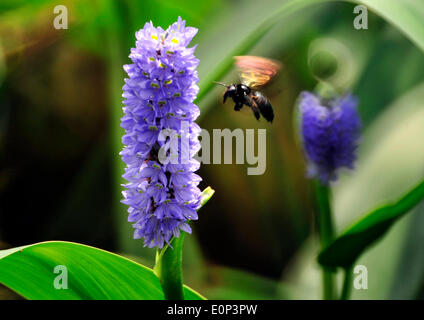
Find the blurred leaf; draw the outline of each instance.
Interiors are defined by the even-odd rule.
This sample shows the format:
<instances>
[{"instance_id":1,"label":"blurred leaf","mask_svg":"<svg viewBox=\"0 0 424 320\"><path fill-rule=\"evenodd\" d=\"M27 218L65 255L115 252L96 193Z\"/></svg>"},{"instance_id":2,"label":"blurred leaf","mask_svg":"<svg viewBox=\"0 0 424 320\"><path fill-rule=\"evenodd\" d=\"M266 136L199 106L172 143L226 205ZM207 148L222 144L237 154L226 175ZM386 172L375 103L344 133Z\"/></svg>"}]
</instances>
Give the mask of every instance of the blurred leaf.
<instances>
[{"instance_id":1,"label":"blurred leaf","mask_svg":"<svg viewBox=\"0 0 424 320\"><path fill-rule=\"evenodd\" d=\"M161 288L159 280L155 275L152 270L120 256L103 250L75 243L54 241L41 243L0 251L0 282L24 297L28 299L136 299L165 299ZM59 275L54 273L56 265L64 265L68 271L68 289L64 290L54 289L54 279ZM186 297L192 299L204 299L191 289L184 287Z\"/></svg>"},{"instance_id":2,"label":"blurred leaf","mask_svg":"<svg viewBox=\"0 0 424 320\"><path fill-rule=\"evenodd\" d=\"M31 6L33 9L37 9L37 7L44 5L49 2L51 2L51 0L2 0L0 4L0 14L2 14L6 12L19 9L22 7L27 7Z\"/></svg>"},{"instance_id":3,"label":"blurred leaf","mask_svg":"<svg viewBox=\"0 0 424 320\"><path fill-rule=\"evenodd\" d=\"M196 25L196 27L200 27L208 22L205 18L211 14L221 2L220 0L206 0L202 1L192 0L187 0L180 2L176 2L172 0L153 0L140 2L140 1L125 0L129 9L129 14L133 23L134 32L135 31L143 27L145 23L151 20L155 26L158 25L166 28L169 25L175 22L180 15L190 25ZM135 34L131 34L132 37Z\"/></svg>"},{"instance_id":4,"label":"blurred leaf","mask_svg":"<svg viewBox=\"0 0 424 320\"><path fill-rule=\"evenodd\" d=\"M400 30L422 50L424 51L424 1L408 0L352 0L355 2L366 5L369 8L395 26Z\"/></svg>"},{"instance_id":5,"label":"blurred leaf","mask_svg":"<svg viewBox=\"0 0 424 320\"><path fill-rule=\"evenodd\" d=\"M340 267L347 268L351 266L362 252L385 234L385 233L396 221L424 199L424 181L423 181L396 202L377 209L369 214L351 227L321 252L318 258L319 263L325 266L332 267Z\"/></svg>"},{"instance_id":6,"label":"blurred leaf","mask_svg":"<svg viewBox=\"0 0 424 320\"><path fill-rule=\"evenodd\" d=\"M194 227L193 233L190 237L186 237L184 245L183 256L183 276L184 282L188 285L192 287L199 288L203 283L205 279L206 274L205 261L202 250L198 241L198 236Z\"/></svg>"},{"instance_id":7,"label":"blurred leaf","mask_svg":"<svg viewBox=\"0 0 424 320\"><path fill-rule=\"evenodd\" d=\"M358 150L358 159L355 171L344 175L333 187L333 204L338 234L363 217L364 212L368 212L401 197L421 181L423 176L424 160L424 150L421 145L424 138L424 83L421 83L385 108L378 118L371 124L364 134L362 142ZM368 290L353 290L351 299L386 299L392 284L388 279L394 279L403 245L408 232L408 226L411 221L412 215L407 215L402 218L391 228L382 241L377 242L362 255L355 264L367 266L370 281Z\"/></svg>"},{"instance_id":8,"label":"blurred leaf","mask_svg":"<svg viewBox=\"0 0 424 320\"><path fill-rule=\"evenodd\" d=\"M323 287L322 274L322 270L316 259L316 255L320 247L319 244L320 242L316 235L311 235L302 245L284 271L281 278L281 283L288 285L291 289L290 299L316 300L322 298Z\"/></svg>"},{"instance_id":9,"label":"blurred leaf","mask_svg":"<svg viewBox=\"0 0 424 320\"><path fill-rule=\"evenodd\" d=\"M189 287L185 285L184 286L184 299L187 300L206 300L206 298L202 295L196 291Z\"/></svg>"},{"instance_id":10,"label":"blurred leaf","mask_svg":"<svg viewBox=\"0 0 424 320\"><path fill-rule=\"evenodd\" d=\"M390 299L417 299L421 288L424 282L424 227L424 202L415 210L409 225L404 246L402 247L397 269L393 280L393 284L388 297Z\"/></svg>"},{"instance_id":11,"label":"blurred leaf","mask_svg":"<svg viewBox=\"0 0 424 320\"><path fill-rule=\"evenodd\" d=\"M210 299L227 300L265 300L287 298L287 290L277 281L270 279L245 271L223 267L211 267L209 270L209 276L212 282L209 287L203 289ZM281 295L282 291L285 293Z\"/></svg>"},{"instance_id":12,"label":"blurred leaf","mask_svg":"<svg viewBox=\"0 0 424 320\"><path fill-rule=\"evenodd\" d=\"M424 83L421 83L391 104L385 108L384 112L379 116L365 132L358 150L358 160L354 171L343 173L337 183L333 185L334 200L333 204L336 215L336 225L339 233L354 222L362 218L363 213L402 197L406 193L421 181L424 165L424 150L421 145L424 138Z\"/></svg>"},{"instance_id":13,"label":"blurred leaf","mask_svg":"<svg viewBox=\"0 0 424 320\"><path fill-rule=\"evenodd\" d=\"M127 22L122 6L123 2L108 0L106 3L106 9L103 14L110 20L111 25L109 30L104 34L107 59L107 83L109 95L108 100L109 121L110 159L113 159L112 166L113 174L111 182L113 189L112 209L115 214L115 227L118 233L117 242L118 251L127 254L139 256L148 261L153 265L154 261L154 251L144 247L132 239L133 228L127 221L126 207L120 202L122 189L121 184L125 182L121 176L124 171L124 164L119 157L119 153L123 147L121 140L124 131L120 126L120 119L122 115L122 87L124 83L125 74L122 67L127 61L125 57L129 54L127 50L128 44L127 38L121 36L127 33Z\"/></svg>"},{"instance_id":14,"label":"blurred leaf","mask_svg":"<svg viewBox=\"0 0 424 320\"><path fill-rule=\"evenodd\" d=\"M373 45L372 55L365 67L361 77L352 90L358 95L363 102L359 108L363 125L366 130L369 126L385 107L398 97L404 94L410 89L420 83L424 78L424 64L423 53L420 49L413 45L396 29L390 27L382 32L378 33L378 37L373 37ZM393 64L393 61L404 61L400 64Z\"/></svg>"}]
</instances>

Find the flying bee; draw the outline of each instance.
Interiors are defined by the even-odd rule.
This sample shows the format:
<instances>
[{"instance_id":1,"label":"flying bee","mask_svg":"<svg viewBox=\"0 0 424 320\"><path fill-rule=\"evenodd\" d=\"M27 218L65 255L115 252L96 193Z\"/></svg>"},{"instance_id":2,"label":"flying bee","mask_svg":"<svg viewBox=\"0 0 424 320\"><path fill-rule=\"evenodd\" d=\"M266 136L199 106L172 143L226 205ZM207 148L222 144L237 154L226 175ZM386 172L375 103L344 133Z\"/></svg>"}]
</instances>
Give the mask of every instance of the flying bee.
<instances>
[{"instance_id":1,"label":"flying bee","mask_svg":"<svg viewBox=\"0 0 424 320\"><path fill-rule=\"evenodd\" d=\"M259 120L261 114L267 121L272 122L274 118L274 113L272 105L269 101L258 89L268 83L278 72L281 67L279 62L261 57L249 56L235 56L235 62L240 74L241 83L228 85L220 82L214 82L227 88L223 95L223 102L224 104L229 97L235 102L234 111L240 111L244 105L245 105L251 108L256 119Z\"/></svg>"}]
</instances>

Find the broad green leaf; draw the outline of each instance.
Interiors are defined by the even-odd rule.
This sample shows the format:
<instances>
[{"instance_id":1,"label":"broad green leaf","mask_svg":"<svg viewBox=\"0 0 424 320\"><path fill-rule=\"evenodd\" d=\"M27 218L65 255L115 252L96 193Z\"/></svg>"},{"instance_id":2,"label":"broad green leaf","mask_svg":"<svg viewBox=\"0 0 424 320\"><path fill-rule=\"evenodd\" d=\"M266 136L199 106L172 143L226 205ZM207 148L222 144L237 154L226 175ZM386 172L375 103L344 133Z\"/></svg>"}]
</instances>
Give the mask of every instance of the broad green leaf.
<instances>
[{"instance_id":1,"label":"broad green leaf","mask_svg":"<svg viewBox=\"0 0 424 320\"><path fill-rule=\"evenodd\" d=\"M189 287L185 285L184 286L184 299L187 300L206 300L206 298L202 295L196 291Z\"/></svg>"},{"instance_id":2,"label":"broad green leaf","mask_svg":"<svg viewBox=\"0 0 424 320\"><path fill-rule=\"evenodd\" d=\"M56 299L65 300L84 299L155 299L163 300L164 296L159 280L152 270L120 256L100 249L76 243L56 241L39 243L22 247L0 251L0 282L25 298L45 300ZM56 289L54 285L54 279L62 273L54 274L54 268L59 265L66 266L68 274L68 289ZM186 287L184 288L186 299L204 299L198 293Z\"/></svg>"},{"instance_id":3,"label":"broad green leaf","mask_svg":"<svg viewBox=\"0 0 424 320\"><path fill-rule=\"evenodd\" d=\"M350 267L364 250L384 235L394 222L407 213L424 199L424 181L422 181L395 203L386 205L375 210L370 213L351 227L321 252L318 258L319 263L325 266L332 267L341 267L346 268Z\"/></svg>"},{"instance_id":4,"label":"broad green leaf","mask_svg":"<svg viewBox=\"0 0 424 320\"><path fill-rule=\"evenodd\" d=\"M57 242L47 242L16 248L0 251L0 282L28 299L164 299L164 294L159 280L152 270L123 257L103 250L75 243ZM65 290L59 290L54 287L54 280L57 275L53 272L56 265L62 265L67 268L69 275L69 288ZM182 294L186 300L205 299L200 294L182 284L181 280ZM215 191L208 186L202 193L201 206L207 203ZM179 238L173 240L178 242L179 260L177 264L181 265L181 253L183 241L183 235ZM162 250L168 259L173 263L173 250Z\"/></svg>"}]
</instances>

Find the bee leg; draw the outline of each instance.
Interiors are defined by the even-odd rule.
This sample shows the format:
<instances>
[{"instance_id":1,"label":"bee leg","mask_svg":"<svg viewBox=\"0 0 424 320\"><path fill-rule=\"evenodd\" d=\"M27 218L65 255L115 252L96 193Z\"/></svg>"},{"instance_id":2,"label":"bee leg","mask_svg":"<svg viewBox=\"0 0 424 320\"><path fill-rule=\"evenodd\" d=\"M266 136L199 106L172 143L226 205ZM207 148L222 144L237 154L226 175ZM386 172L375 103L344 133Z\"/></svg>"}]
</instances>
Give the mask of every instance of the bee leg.
<instances>
[{"instance_id":1,"label":"bee leg","mask_svg":"<svg viewBox=\"0 0 424 320\"><path fill-rule=\"evenodd\" d=\"M243 106L243 104L242 103L238 103L234 106L234 110L236 111L240 111Z\"/></svg>"},{"instance_id":2,"label":"bee leg","mask_svg":"<svg viewBox=\"0 0 424 320\"><path fill-rule=\"evenodd\" d=\"M246 94L244 103L251 108L256 119L259 120L260 118L260 110L256 102L256 100L254 96L252 97L247 95Z\"/></svg>"},{"instance_id":3,"label":"bee leg","mask_svg":"<svg viewBox=\"0 0 424 320\"><path fill-rule=\"evenodd\" d=\"M225 103L227 99L230 95L230 93L228 90L224 93L223 98L223 102L225 105Z\"/></svg>"},{"instance_id":4,"label":"bee leg","mask_svg":"<svg viewBox=\"0 0 424 320\"><path fill-rule=\"evenodd\" d=\"M258 107L256 106L251 106L251 108L256 119L259 120L260 118L260 111Z\"/></svg>"}]
</instances>

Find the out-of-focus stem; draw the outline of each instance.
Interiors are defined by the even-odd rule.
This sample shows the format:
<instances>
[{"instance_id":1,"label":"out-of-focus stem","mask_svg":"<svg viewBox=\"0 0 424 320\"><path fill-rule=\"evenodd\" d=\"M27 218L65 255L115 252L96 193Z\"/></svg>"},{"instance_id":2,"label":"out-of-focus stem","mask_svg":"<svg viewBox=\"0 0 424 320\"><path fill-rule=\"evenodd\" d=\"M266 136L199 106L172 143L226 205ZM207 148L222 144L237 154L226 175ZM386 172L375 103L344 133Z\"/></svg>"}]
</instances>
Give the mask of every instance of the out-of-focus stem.
<instances>
[{"instance_id":1,"label":"out-of-focus stem","mask_svg":"<svg viewBox=\"0 0 424 320\"><path fill-rule=\"evenodd\" d=\"M330 204L331 193L330 188L322 183L317 179L316 179L314 183L315 187L318 210L319 210L319 216L318 220L320 237L321 245L322 249L323 249L330 244L334 237L334 236L331 207ZM334 278L333 271L323 266L323 298L327 300L334 299Z\"/></svg>"},{"instance_id":2,"label":"out-of-focus stem","mask_svg":"<svg viewBox=\"0 0 424 320\"><path fill-rule=\"evenodd\" d=\"M352 278L352 267L350 267L345 269L345 276L341 295L340 300L348 300L350 295Z\"/></svg>"}]
</instances>

